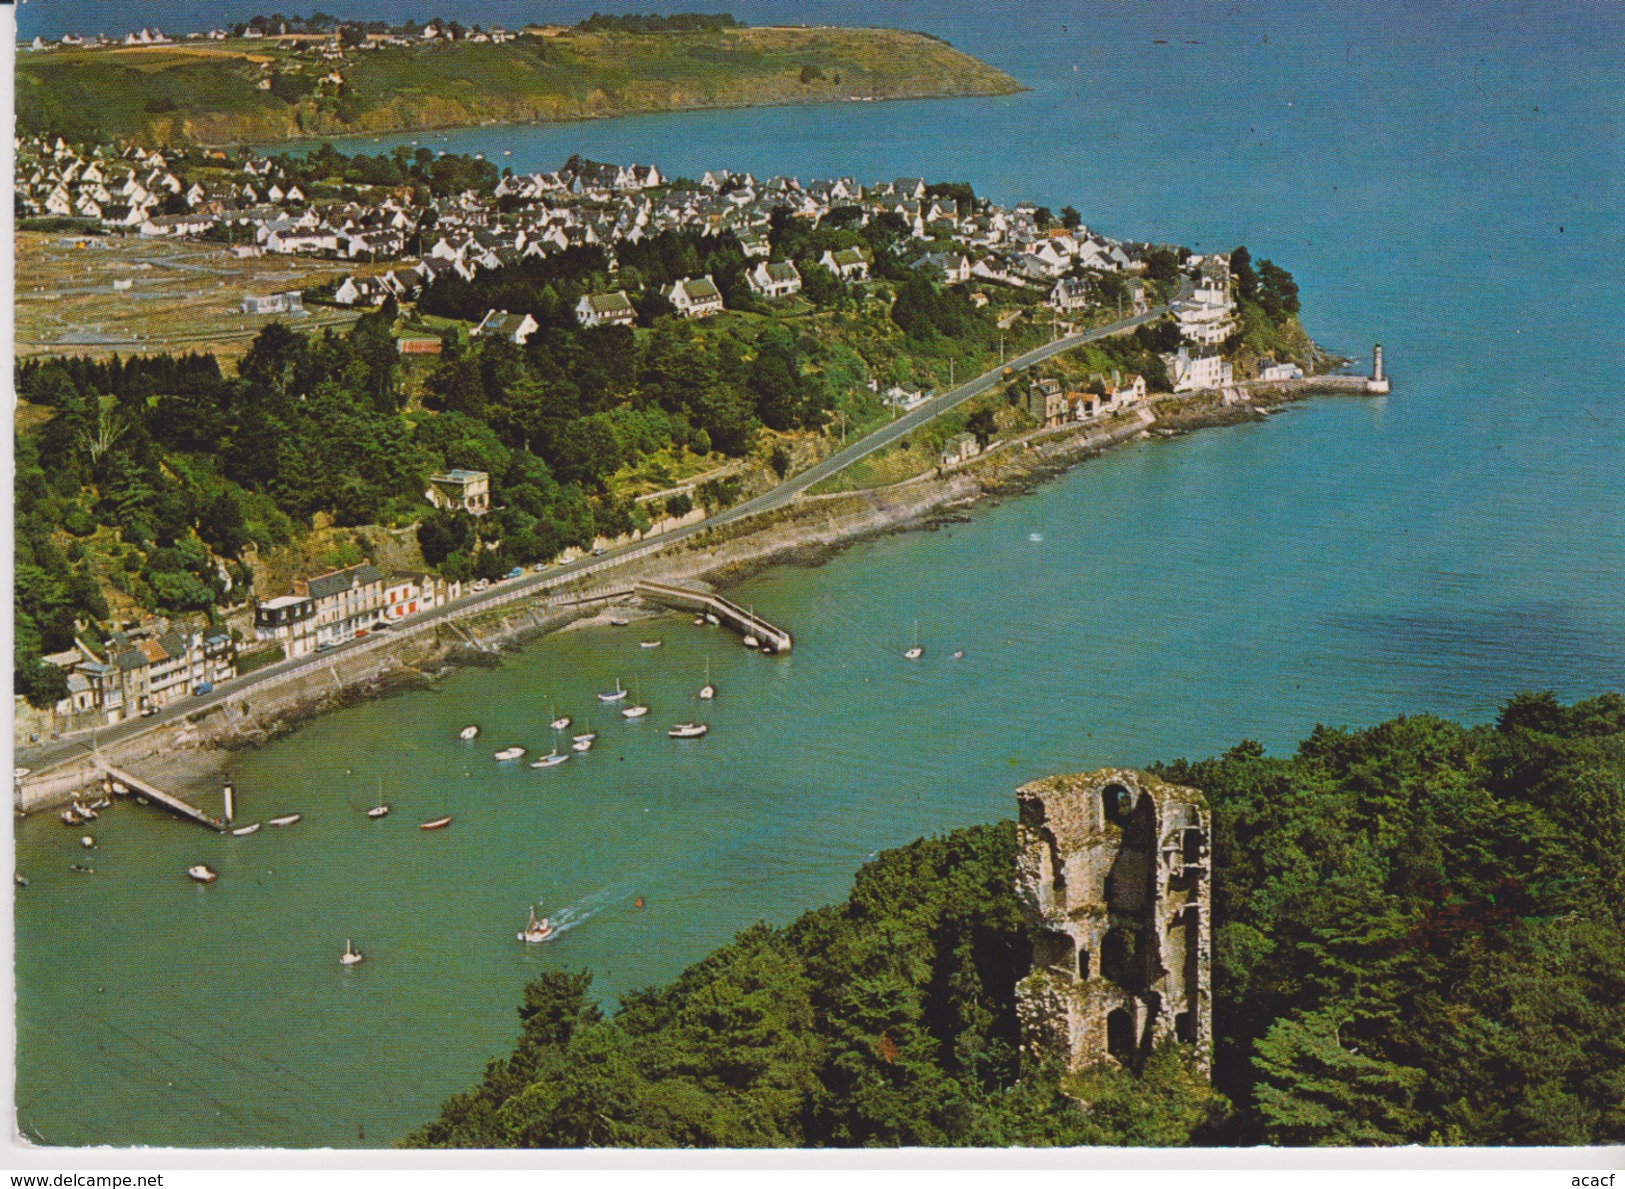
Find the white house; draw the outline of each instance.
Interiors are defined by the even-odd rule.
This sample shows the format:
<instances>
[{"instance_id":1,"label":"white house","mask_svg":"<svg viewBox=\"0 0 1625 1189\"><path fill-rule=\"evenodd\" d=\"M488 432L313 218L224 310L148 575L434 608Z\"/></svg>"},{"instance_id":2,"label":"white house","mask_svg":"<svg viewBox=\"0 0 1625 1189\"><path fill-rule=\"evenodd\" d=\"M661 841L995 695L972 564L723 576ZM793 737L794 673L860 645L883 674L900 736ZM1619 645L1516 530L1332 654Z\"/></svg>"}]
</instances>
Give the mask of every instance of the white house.
<instances>
[{"instance_id":1,"label":"white house","mask_svg":"<svg viewBox=\"0 0 1625 1189\"><path fill-rule=\"evenodd\" d=\"M723 298L709 273L702 278L686 278L679 280L664 291L664 295L684 318L702 318L711 316L724 310Z\"/></svg>"},{"instance_id":2,"label":"white house","mask_svg":"<svg viewBox=\"0 0 1625 1189\"><path fill-rule=\"evenodd\" d=\"M869 259L862 249L854 247L836 251L826 250L818 263L846 281L863 281L868 279L870 264Z\"/></svg>"},{"instance_id":3,"label":"white house","mask_svg":"<svg viewBox=\"0 0 1625 1189\"><path fill-rule=\"evenodd\" d=\"M530 314L512 315L506 310L490 310L478 326L471 331L472 336L503 336L516 344L523 345L540 326Z\"/></svg>"},{"instance_id":4,"label":"white house","mask_svg":"<svg viewBox=\"0 0 1625 1189\"><path fill-rule=\"evenodd\" d=\"M1182 346L1178 352L1162 356L1170 377L1173 392L1177 393L1230 386L1233 382L1233 367L1216 353L1192 356L1186 347Z\"/></svg>"},{"instance_id":5,"label":"white house","mask_svg":"<svg viewBox=\"0 0 1625 1189\"><path fill-rule=\"evenodd\" d=\"M753 291L765 297L776 298L793 295L801 290L802 279L793 262L762 262L747 274L747 281Z\"/></svg>"},{"instance_id":6,"label":"white house","mask_svg":"<svg viewBox=\"0 0 1625 1189\"><path fill-rule=\"evenodd\" d=\"M617 325L630 326L635 319L635 311L626 293L622 290L607 294L584 295L577 304L575 311L579 324L586 329L606 325Z\"/></svg>"}]
</instances>

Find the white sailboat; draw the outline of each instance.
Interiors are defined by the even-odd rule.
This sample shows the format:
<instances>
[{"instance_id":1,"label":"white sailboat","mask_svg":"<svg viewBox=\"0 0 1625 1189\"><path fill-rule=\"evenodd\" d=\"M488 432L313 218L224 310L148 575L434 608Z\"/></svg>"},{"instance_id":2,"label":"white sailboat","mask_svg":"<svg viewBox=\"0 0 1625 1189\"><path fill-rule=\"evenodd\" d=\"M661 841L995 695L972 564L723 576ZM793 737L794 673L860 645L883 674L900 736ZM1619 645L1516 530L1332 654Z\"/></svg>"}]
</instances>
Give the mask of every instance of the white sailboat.
<instances>
[{"instance_id":1,"label":"white sailboat","mask_svg":"<svg viewBox=\"0 0 1625 1189\"><path fill-rule=\"evenodd\" d=\"M703 700L711 700L715 698L716 690L711 681L709 659L707 656L706 665L706 681L699 691L698 697Z\"/></svg>"},{"instance_id":2,"label":"white sailboat","mask_svg":"<svg viewBox=\"0 0 1625 1189\"><path fill-rule=\"evenodd\" d=\"M923 649L918 642L918 620L916 619L914 623L914 642L913 646L906 650L903 655L907 659L912 661L920 659L923 654Z\"/></svg>"},{"instance_id":3,"label":"white sailboat","mask_svg":"<svg viewBox=\"0 0 1625 1189\"><path fill-rule=\"evenodd\" d=\"M669 737L676 739L689 739L702 737L708 732L709 728L707 724L690 722L677 724L667 732Z\"/></svg>"},{"instance_id":4,"label":"white sailboat","mask_svg":"<svg viewBox=\"0 0 1625 1189\"><path fill-rule=\"evenodd\" d=\"M356 965L364 960L364 955L354 949L349 938L347 937L345 951L340 959L341 965L348 967Z\"/></svg>"},{"instance_id":5,"label":"white sailboat","mask_svg":"<svg viewBox=\"0 0 1625 1189\"><path fill-rule=\"evenodd\" d=\"M532 906L526 927L517 936L519 940L528 944L533 944L547 941L557 932L546 917L538 919Z\"/></svg>"},{"instance_id":6,"label":"white sailboat","mask_svg":"<svg viewBox=\"0 0 1625 1189\"><path fill-rule=\"evenodd\" d=\"M571 758L569 754L560 754L556 748L548 754L539 758L531 763L530 767L534 769L543 769L558 766Z\"/></svg>"},{"instance_id":7,"label":"white sailboat","mask_svg":"<svg viewBox=\"0 0 1625 1189\"><path fill-rule=\"evenodd\" d=\"M649 707L641 701L641 679L636 680L638 696L633 705L623 708L621 712L624 718L632 721L646 716L649 711Z\"/></svg>"},{"instance_id":8,"label":"white sailboat","mask_svg":"<svg viewBox=\"0 0 1625 1189\"><path fill-rule=\"evenodd\" d=\"M251 835L259 831L262 824L258 822L231 830L234 837L243 837Z\"/></svg>"},{"instance_id":9,"label":"white sailboat","mask_svg":"<svg viewBox=\"0 0 1625 1189\"><path fill-rule=\"evenodd\" d=\"M551 728L556 731L561 731L569 728L573 720L567 715L554 718L550 724Z\"/></svg>"},{"instance_id":10,"label":"white sailboat","mask_svg":"<svg viewBox=\"0 0 1625 1189\"><path fill-rule=\"evenodd\" d=\"M390 811L390 807L385 803L382 797L381 784L381 776L378 781L379 793L379 799L377 805L367 810L367 816L371 819L380 819L388 815Z\"/></svg>"},{"instance_id":11,"label":"white sailboat","mask_svg":"<svg viewBox=\"0 0 1625 1189\"><path fill-rule=\"evenodd\" d=\"M480 729L477 725L468 725L459 732L459 738L465 741L472 740L478 736Z\"/></svg>"},{"instance_id":12,"label":"white sailboat","mask_svg":"<svg viewBox=\"0 0 1625 1189\"><path fill-rule=\"evenodd\" d=\"M494 758L498 761L504 762L517 759L521 757L525 754L526 749L520 746L513 746L494 753Z\"/></svg>"},{"instance_id":13,"label":"white sailboat","mask_svg":"<svg viewBox=\"0 0 1625 1189\"><path fill-rule=\"evenodd\" d=\"M617 676L616 683L616 688L614 692L606 693L598 693L598 698L601 702L610 703L624 700L627 696L627 691L625 691Z\"/></svg>"}]
</instances>

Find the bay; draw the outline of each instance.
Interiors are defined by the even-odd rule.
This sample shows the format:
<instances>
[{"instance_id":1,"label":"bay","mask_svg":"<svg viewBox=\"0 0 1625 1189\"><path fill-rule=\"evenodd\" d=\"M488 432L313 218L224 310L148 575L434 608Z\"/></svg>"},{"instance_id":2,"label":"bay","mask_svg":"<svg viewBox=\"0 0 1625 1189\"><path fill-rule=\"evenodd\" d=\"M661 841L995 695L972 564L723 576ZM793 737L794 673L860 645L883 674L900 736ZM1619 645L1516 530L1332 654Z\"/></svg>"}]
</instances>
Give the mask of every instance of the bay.
<instances>
[{"instance_id":1,"label":"bay","mask_svg":"<svg viewBox=\"0 0 1625 1189\"><path fill-rule=\"evenodd\" d=\"M18 1111L24 1133L50 1143L335 1146L393 1143L512 1044L520 987L540 969L590 967L605 998L669 976L757 919L777 923L843 895L855 867L882 846L1010 813L1016 784L1050 772L1209 754L1247 737L1288 749L1317 722L1356 726L1423 711L1480 722L1522 687L1584 697L1625 683L1625 417L1618 380L1624 236L1618 10L1574 5L1352 6L1134 7L1073 3L1019 10L897 2L811 6L805 18L924 27L1014 74L1033 90L1001 99L716 112L534 128L480 128L418 139L527 170L555 168L572 152L692 174L717 165L771 175L960 178L997 200L1071 204L1104 233L1226 249L1240 242L1294 271L1312 335L1353 356L1383 341L1397 386L1391 398L1320 400L1254 425L1129 446L950 528L861 544L815 570L774 569L734 593L797 635L794 655L768 660L687 622L555 635L492 670L329 717L233 764L245 820L302 809L298 827L224 840L123 804L96 824L95 877L72 875L76 835L48 818L19 823L17 861L33 882L17 896ZM550 772L498 767L490 753L510 741L546 751L553 708L583 718L618 675L655 708L640 726L602 720L596 749ZM525 948L513 938L533 902L572 925L554 944ZM695 744L666 740L664 726L703 713L714 730ZM713 708L692 700L708 657L721 695ZM364 818L380 781L396 811L380 823ZM370 956L352 972L336 964L347 937ZM208 889L183 878L197 860L222 872ZM926 657L902 661L917 618ZM439 835L415 827L442 812L457 820ZM466 721L485 727L476 746L455 739Z\"/></svg>"}]
</instances>

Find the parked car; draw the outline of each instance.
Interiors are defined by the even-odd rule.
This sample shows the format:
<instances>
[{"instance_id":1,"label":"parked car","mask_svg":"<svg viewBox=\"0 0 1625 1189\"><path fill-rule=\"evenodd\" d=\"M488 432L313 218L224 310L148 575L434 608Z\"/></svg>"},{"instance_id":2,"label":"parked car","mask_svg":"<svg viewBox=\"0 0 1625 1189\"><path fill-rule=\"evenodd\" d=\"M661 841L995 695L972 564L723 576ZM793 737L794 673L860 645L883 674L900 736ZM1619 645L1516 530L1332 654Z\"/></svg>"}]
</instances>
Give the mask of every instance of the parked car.
<instances>
[{"instance_id":1,"label":"parked car","mask_svg":"<svg viewBox=\"0 0 1625 1189\"><path fill-rule=\"evenodd\" d=\"M488 588L490 584L487 579L482 578L476 580L473 584L472 589L477 592L482 591Z\"/></svg>"},{"instance_id":2,"label":"parked car","mask_svg":"<svg viewBox=\"0 0 1625 1189\"><path fill-rule=\"evenodd\" d=\"M523 576L524 570L522 566L516 566L507 573L507 579L515 579Z\"/></svg>"},{"instance_id":3,"label":"parked car","mask_svg":"<svg viewBox=\"0 0 1625 1189\"><path fill-rule=\"evenodd\" d=\"M592 550L592 556L601 556L606 552L606 548L602 546L595 546Z\"/></svg>"},{"instance_id":4,"label":"parked car","mask_svg":"<svg viewBox=\"0 0 1625 1189\"><path fill-rule=\"evenodd\" d=\"M211 682L205 681L196 684L193 689L194 696L202 696L211 693L214 687Z\"/></svg>"},{"instance_id":5,"label":"parked car","mask_svg":"<svg viewBox=\"0 0 1625 1189\"><path fill-rule=\"evenodd\" d=\"M320 653L328 651L337 647L337 643L333 641L330 640L319 643L315 648L315 652Z\"/></svg>"},{"instance_id":6,"label":"parked car","mask_svg":"<svg viewBox=\"0 0 1625 1189\"><path fill-rule=\"evenodd\" d=\"M142 708L140 712L140 717L148 717L157 715L159 712L159 708L153 705L149 705Z\"/></svg>"}]
</instances>

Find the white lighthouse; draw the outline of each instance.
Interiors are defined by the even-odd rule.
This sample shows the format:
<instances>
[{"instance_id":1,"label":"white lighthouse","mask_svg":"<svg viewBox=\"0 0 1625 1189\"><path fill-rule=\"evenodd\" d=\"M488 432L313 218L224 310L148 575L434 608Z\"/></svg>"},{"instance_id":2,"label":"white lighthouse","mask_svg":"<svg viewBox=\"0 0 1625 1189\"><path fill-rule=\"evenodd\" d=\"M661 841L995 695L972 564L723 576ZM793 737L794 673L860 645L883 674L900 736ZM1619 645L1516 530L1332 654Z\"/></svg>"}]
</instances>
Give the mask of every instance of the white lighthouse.
<instances>
[{"instance_id":1,"label":"white lighthouse","mask_svg":"<svg viewBox=\"0 0 1625 1189\"><path fill-rule=\"evenodd\" d=\"M1390 382L1386 377L1384 371L1382 344L1374 344L1372 375L1367 379L1365 391L1369 394L1388 394L1390 390Z\"/></svg>"}]
</instances>

